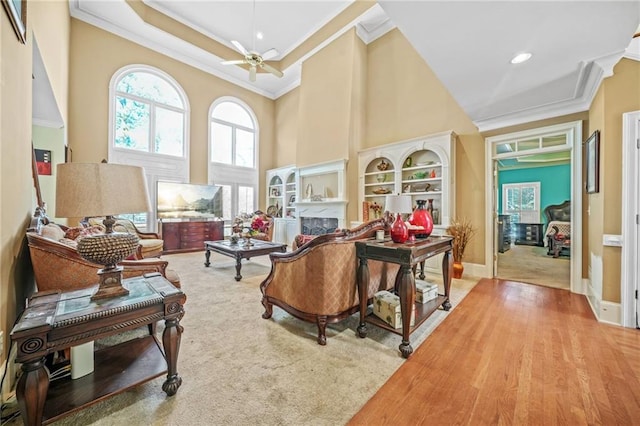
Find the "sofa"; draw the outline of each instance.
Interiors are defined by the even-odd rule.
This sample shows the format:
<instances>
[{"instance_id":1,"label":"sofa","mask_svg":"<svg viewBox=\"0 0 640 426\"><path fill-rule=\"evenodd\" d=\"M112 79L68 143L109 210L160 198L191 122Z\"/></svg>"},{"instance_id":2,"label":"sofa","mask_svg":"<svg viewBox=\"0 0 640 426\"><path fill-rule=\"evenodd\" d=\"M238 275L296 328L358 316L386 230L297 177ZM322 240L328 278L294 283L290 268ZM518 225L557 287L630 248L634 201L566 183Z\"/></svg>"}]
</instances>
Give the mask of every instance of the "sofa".
<instances>
[{"instance_id":1,"label":"sofa","mask_svg":"<svg viewBox=\"0 0 640 426\"><path fill-rule=\"evenodd\" d=\"M48 222L45 217L40 221L32 222L32 226L27 230L26 235L34 274L38 291L61 290L71 290L93 286L98 283L97 271L104 265L95 264L84 259L77 253L77 239L93 233L97 233L101 231L100 227L72 228ZM140 246L137 252L129 259L119 263L123 268L123 277L127 278L152 273L160 273L176 287L180 288L180 279L178 274L168 268L168 262L160 259L142 259Z\"/></svg>"},{"instance_id":2,"label":"sofa","mask_svg":"<svg viewBox=\"0 0 640 426\"><path fill-rule=\"evenodd\" d=\"M372 237L377 230L388 230L388 223L383 219L377 219L350 230L340 230L331 234L321 235L303 244L292 252L269 254L272 266L269 274L260 286L262 294L262 303L265 309L262 317L268 319L272 317L274 304L298 319L315 323L318 329L317 343L321 345L326 345L326 325L343 320L359 310L359 299L357 283L357 264L355 241ZM398 265L375 261L369 261L370 280L367 299L371 301L376 291L392 289L398 270Z\"/></svg>"}]
</instances>

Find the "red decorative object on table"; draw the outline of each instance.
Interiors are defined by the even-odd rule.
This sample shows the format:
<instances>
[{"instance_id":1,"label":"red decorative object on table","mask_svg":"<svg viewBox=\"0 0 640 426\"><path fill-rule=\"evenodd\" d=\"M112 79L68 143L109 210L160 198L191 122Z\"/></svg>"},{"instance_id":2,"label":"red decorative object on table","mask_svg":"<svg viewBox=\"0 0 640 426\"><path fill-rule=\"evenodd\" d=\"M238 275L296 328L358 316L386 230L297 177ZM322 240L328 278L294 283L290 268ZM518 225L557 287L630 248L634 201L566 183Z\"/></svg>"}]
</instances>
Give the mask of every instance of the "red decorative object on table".
<instances>
[{"instance_id":1,"label":"red decorative object on table","mask_svg":"<svg viewBox=\"0 0 640 426\"><path fill-rule=\"evenodd\" d=\"M394 222L391 227L390 231L390 235L392 239L395 243L402 243L406 242L409 237L409 232L407 227L402 218L402 214L398 213Z\"/></svg>"},{"instance_id":2,"label":"red decorative object on table","mask_svg":"<svg viewBox=\"0 0 640 426\"><path fill-rule=\"evenodd\" d=\"M433 220L429 212L424 209L425 200L416 200L418 207L414 211L409 221L412 225L421 226L424 228L424 231L416 232L416 237L421 238L426 238L432 233L433 229Z\"/></svg>"}]
</instances>

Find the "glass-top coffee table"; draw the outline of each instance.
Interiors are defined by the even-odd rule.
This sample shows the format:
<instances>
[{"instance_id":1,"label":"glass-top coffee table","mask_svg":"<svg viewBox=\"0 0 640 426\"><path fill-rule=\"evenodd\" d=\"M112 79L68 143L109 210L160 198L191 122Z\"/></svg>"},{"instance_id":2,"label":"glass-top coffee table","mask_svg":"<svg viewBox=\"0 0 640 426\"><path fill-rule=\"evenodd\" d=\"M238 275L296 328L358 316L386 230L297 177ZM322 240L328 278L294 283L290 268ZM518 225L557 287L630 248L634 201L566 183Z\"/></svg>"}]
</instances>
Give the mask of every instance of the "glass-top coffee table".
<instances>
[{"instance_id":1,"label":"glass-top coffee table","mask_svg":"<svg viewBox=\"0 0 640 426\"><path fill-rule=\"evenodd\" d=\"M236 259L236 273L235 280L238 281L242 280L241 269L242 265L240 260L268 254L274 252L286 252L287 245L273 242L250 239L251 245L246 245L245 241L241 241L234 243L228 240L210 241L205 241L205 267L210 266L210 257L211 251Z\"/></svg>"}]
</instances>

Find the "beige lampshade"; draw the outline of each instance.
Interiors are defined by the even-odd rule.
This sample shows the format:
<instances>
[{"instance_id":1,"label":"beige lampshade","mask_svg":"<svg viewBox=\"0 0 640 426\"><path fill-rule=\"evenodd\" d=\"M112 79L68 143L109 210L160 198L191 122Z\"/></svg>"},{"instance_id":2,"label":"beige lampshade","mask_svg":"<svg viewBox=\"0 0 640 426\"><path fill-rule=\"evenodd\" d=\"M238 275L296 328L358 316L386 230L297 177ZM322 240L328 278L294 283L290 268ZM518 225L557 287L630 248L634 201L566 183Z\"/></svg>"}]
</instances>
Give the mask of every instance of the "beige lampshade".
<instances>
[{"instance_id":1,"label":"beige lampshade","mask_svg":"<svg viewBox=\"0 0 640 426\"><path fill-rule=\"evenodd\" d=\"M412 213L412 201L410 196L406 195L387 195L385 201L385 210L394 213Z\"/></svg>"},{"instance_id":2,"label":"beige lampshade","mask_svg":"<svg viewBox=\"0 0 640 426\"><path fill-rule=\"evenodd\" d=\"M151 211L145 174L142 167L126 165L105 163L65 163L57 165L56 190L56 217L85 217L114 216L119 214L138 213Z\"/></svg>"}]
</instances>

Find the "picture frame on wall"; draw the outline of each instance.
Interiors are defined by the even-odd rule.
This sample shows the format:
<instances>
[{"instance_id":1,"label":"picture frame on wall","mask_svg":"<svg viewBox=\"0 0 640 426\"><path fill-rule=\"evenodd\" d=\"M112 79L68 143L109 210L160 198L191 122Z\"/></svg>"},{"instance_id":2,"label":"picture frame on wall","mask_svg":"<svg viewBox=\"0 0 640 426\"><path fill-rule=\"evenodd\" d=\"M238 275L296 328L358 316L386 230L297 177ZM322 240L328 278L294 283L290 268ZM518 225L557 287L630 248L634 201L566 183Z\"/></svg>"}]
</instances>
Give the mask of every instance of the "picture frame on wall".
<instances>
[{"instance_id":1,"label":"picture frame on wall","mask_svg":"<svg viewBox=\"0 0 640 426\"><path fill-rule=\"evenodd\" d=\"M2 4L8 15L18 38L21 43L25 45L26 41L27 15L27 0L1 0Z\"/></svg>"},{"instance_id":2,"label":"picture frame on wall","mask_svg":"<svg viewBox=\"0 0 640 426\"><path fill-rule=\"evenodd\" d=\"M34 153L36 162L37 171L39 176L48 176L52 175L51 150L34 149Z\"/></svg>"},{"instance_id":3,"label":"picture frame on wall","mask_svg":"<svg viewBox=\"0 0 640 426\"><path fill-rule=\"evenodd\" d=\"M599 130L595 130L585 142L585 151L586 171L585 188L587 193L599 193L599 154L600 134Z\"/></svg>"}]
</instances>

